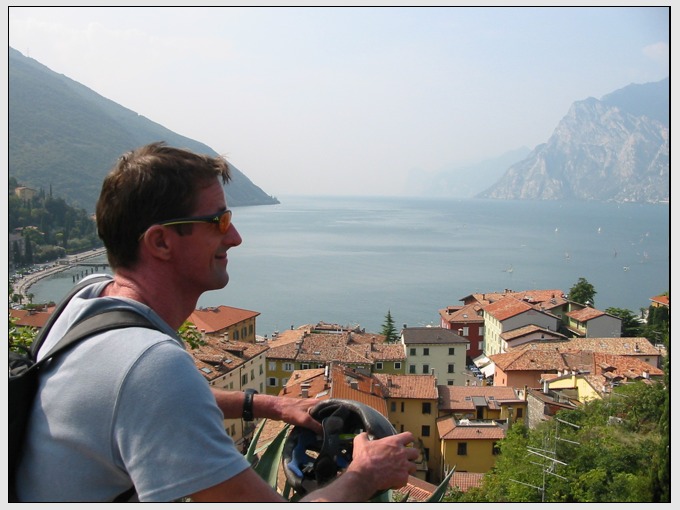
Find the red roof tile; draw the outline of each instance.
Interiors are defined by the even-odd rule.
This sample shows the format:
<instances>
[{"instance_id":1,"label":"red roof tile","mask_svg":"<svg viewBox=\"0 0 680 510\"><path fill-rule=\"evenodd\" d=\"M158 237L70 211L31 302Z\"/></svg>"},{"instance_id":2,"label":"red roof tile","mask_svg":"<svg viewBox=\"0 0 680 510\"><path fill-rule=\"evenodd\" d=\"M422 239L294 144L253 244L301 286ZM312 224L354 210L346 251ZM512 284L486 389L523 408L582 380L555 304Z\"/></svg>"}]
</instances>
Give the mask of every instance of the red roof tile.
<instances>
[{"instance_id":1,"label":"red roof tile","mask_svg":"<svg viewBox=\"0 0 680 510\"><path fill-rule=\"evenodd\" d=\"M220 305L221 306L202 308L194 310L187 320L195 325L199 331L204 331L207 333L212 333L223 329L238 323L258 316L261 313L258 312Z\"/></svg>"}]
</instances>

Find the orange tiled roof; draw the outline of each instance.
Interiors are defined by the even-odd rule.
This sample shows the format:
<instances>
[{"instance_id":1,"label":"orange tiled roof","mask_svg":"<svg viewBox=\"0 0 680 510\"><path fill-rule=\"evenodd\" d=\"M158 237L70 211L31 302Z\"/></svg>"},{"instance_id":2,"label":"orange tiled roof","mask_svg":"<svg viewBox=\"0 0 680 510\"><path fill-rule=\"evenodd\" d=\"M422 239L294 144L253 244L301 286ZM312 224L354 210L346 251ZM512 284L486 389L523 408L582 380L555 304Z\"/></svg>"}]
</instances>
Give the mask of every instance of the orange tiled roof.
<instances>
[{"instance_id":1,"label":"orange tiled roof","mask_svg":"<svg viewBox=\"0 0 680 510\"><path fill-rule=\"evenodd\" d=\"M628 378L642 377L642 374L646 372L651 376L662 376L664 371L645 362L635 357L629 356L622 356L599 352L594 352L595 373L601 373L607 371L612 371L624 375Z\"/></svg>"},{"instance_id":2,"label":"orange tiled roof","mask_svg":"<svg viewBox=\"0 0 680 510\"><path fill-rule=\"evenodd\" d=\"M242 365L248 360L253 359L269 349L267 345L244 342L225 341L224 339L209 335L205 337L206 344L202 345L195 349L186 349L193 356L195 365L201 372L208 381L213 380L229 372Z\"/></svg>"},{"instance_id":3,"label":"orange tiled roof","mask_svg":"<svg viewBox=\"0 0 680 510\"><path fill-rule=\"evenodd\" d=\"M528 290L516 292L506 288L503 292L477 293L462 298L463 301L473 299L484 306L506 297L512 297L533 304L543 303L546 308L558 305L562 299L562 303L566 302L565 295L563 291L559 289L535 290Z\"/></svg>"},{"instance_id":4,"label":"orange tiled roof","mask_svg":"<svg viewBox=\"0 0 680 510\"><path fill-rule=\"evenodd\" d=\"M507 353L490 355L489 359L494 362L497 367L505 372L512 371L541 371L564 370L569 368L560 354L556 350L537 349L514 349Z\"/></svg>"},{"instance_id":5,"label":"orange tiled roof","mask_svg":"<svg viewBox=\"0 0 680 510\"><path fill-rule=\"evenodd\" d=\"M523 350L527 349L548 350L572 350L576 349L622 355L645 356L660 356L659 350L652 345L649 340L643 337L614 337L610 338L606 337L602 338L587 337L585 338L571 338L566 341L554 341L540 342L519 346L511 350L518 349Z\"/></svg>"},{"instance_id":6,"label":"orange tiled roof","mask_svg":"<svg viewBox=\"0 0 680 510\"><path fill-rule=\"evenodd\" d=\"M401 488L392 490L394 493L399 495L402 497L408 494L408 498L405 502L426 502L432 495L435 491L437 487L430 483L410 475L408 479L407 485Z\"/></svg>"},{"instance_id":7,"label":"orange tiled roof","mask_svg":"<svg viewBox=\"0 0 680 510\"><path fill-rule=\"evenodd\" d=\"M604 312L591 307L585 307L585 308L578 310L573 311L566 314L567 316L576 320L580 322L587 322L587 321L607 314Z\"/></svg>"},{"instance_id":8,"label":"orange tiled roof","mask_svg":"<svg viewBox=\"0 0 680 510\"><path fill-rule=\"evenodd\" d=\"M437 420L437 426L439 433L439 437L443 440L497 440L505 438L505 431L501 426L492 421L475 421L471 420L467 421L463 420L457 421L452 417L445 417Z\"/></svg>"},{"instance_id":9,"label":"orange tiled roof","mask_svg":"<svg viewBox=\"0 0 680 510\"><path fill-rule=\"evenodd\" d=\"M325 376L325 369L298 370L294 371L285 388L280 392L278 396L297 397L302 396L303 387L307 389L308 398L329 399L329 398L351 400L363 403L375 409L387 417L387 406L382 386L373 376L361 373L339 363L333 363L329 371L328 381Z\"/></svg>"},{"instance_id":10,"label":"orange tiled roof","mask_svg":"<svg viewBox=\"0 0 680 510\"><path fill-rule=\"evenodd\" d=\"M523 301L521 301L513 297L504 297L504 298L489 304L484 307L484 311L499 321L503 321L521 314L529 310L535 309L529 304Z\"/></svg>"},{"instance_id":11,"label":"orange tiled roof","mask_svg":"<svg viewBox=\"0 0 680 510\"><path fill-rule=\"evenodd\" d=\"M651 298L649 299L653 302L669 307L670 305L670 301L669 296L665 295L659 295Z\"/></svg>"},{"instance_id":12,"label":"orange tiled roof","mask_svg":"<svg viewBox=\"0 0 680 510\"><path fill-rule=\"evenodd\" d=\"M258 316L261 313L258 312L220 305L221 306L202 308L194 310L187 320L195 325L199 331L204 331L207 333L212 333L223 329L238 323Z\"/></svg>"},{"instance_id":13,"label":"orange tiled roof","mask_svg":"<svg viewBox=\"0 0 680 510\"><path fill-rule=\"evenodd\" d=\"M472 304L460 306L451 306L444 309L440 309L439 312L440 316L446 321L450 323L456 322L457 323L481 323L484 321L483 316L478 313L482 308L480 304L476 303L472 303Z\"/></svg>"},{"instance_id":14,"label":"orange tiled roof","mask_svg":"<svg viewBox=\"0 0 680 510\"><path fill-rule=\"evenodd\" d=\"M363 352L364 357L377 361L404 361L406 357L404 350L404 346L401 344L365 344L361 345L352 346L352 349L358 352Z\"/></svg>"},{"instance_id":15,"label":"orange tiled roof","mask_svg":"<svg viewBox=\"0 0 680 510\"><path fill-rule=\"evenodd\" d=\"M438 399L438 394L436 384L436 378L431 375L422 375L384 374L374 374L388 393L388 397L395 398L432 399Z\"/></svg>"},{"instance_id":16,"label":"orange tiled roof","mask_svg":"<svg viewBox=\"0 0 680 510\"><path fill-rule=\"evenodd\" d=\"M9 309L10 316L17 319L17 326L37 328L42 328L47 322L55 307L51 307L44 311L36 311Z\"/></svg>"},{"instance_id":17,"label":"orange tiled roof","mask_svg":"<svg viewBox=\"0 0 680 510\"><path fill-rule=\"evenodd\" d=\"M479 487L482 485L484 474L485 473L462 472L455 471L449 482L449 486L462 492L467 492L470 488Z\"/></svg>"},{"instance_id":18,"label":"orange tiled roof","mask_svg":"<svg viewBox=\"0 0 680 510\"><path fill-rule=\"evenodd\" d=\"M498 409L502 403L516 402L520 399L513 388L502 386L462 386L438 385L439 399L439 407L441 410L454 411L474 411L476 407L475 399L480 398L484 400L491 409Z\"/></svg>"},{"instance_id":19,"label":"orange tiled roof","mask_svg":"<svg viewBox=\"0 0 680 510\"><path fill-rule=\"evenodd\" d=\"M569 339L565 335L536 325L528 325L523 327L518 328L505 332L500 335L502 339L509 341L538 332L542 333L549 336L552 341L556 338Z\"/></svg>"}]
</instances>

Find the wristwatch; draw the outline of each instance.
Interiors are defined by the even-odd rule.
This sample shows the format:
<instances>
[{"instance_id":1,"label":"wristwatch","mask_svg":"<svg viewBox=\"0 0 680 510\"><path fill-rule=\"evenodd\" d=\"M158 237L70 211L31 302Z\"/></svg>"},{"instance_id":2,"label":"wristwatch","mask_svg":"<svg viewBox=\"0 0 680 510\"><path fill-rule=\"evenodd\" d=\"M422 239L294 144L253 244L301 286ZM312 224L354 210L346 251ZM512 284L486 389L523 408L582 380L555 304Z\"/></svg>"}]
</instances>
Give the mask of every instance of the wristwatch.
<instances>
[{"instance_id":1,"label":"wristwatch","mask_svg":"<svg viewBox=\"0 0 680 510\"><path fill-rule=\"evenodd\" d=\"M253 395L258 394L256 390L248 388L244 391L245 397L243 407L242 419L245 421L253 421L254 418L253 413Z\"/></svg>"}]
</instances>

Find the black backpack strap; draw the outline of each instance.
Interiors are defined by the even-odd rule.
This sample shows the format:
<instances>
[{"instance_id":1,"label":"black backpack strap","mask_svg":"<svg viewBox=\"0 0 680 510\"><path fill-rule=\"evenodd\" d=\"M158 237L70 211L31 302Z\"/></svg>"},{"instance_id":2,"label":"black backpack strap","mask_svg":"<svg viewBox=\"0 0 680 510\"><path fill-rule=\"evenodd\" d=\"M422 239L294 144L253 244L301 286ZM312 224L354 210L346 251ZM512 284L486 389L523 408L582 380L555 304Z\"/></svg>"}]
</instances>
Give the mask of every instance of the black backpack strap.
<instances>
[{"instance_id":1,"label":"black backpack strap","mask_svg":"<svg viewBox=\"0 0 680 510\"><path fill-rule=\"evenodd\" d=\"M71 326L68 331L57 343L36 365L40 365L47 360L62 352L83 339L104 331L129 327L145 327L151 329L159 329L151 321L139 313L129 309L109 309L87 317Z\"/></svg>"},{"instance_id":2,"label":"black backpack strap","mask_svg":"<svg viewBox=\"0 0 680 510\"><path fill-rule=\"evenodd\" d=\"M75 285L63 299L59 303L48 319L45 325L42 327L32 343L30 350L32 357L35 359L51 328L66 306L75 295L84 288L99 282L112 279L112 277L108 275L101 275L82 281Z\"/></svg>"}]
</instances>

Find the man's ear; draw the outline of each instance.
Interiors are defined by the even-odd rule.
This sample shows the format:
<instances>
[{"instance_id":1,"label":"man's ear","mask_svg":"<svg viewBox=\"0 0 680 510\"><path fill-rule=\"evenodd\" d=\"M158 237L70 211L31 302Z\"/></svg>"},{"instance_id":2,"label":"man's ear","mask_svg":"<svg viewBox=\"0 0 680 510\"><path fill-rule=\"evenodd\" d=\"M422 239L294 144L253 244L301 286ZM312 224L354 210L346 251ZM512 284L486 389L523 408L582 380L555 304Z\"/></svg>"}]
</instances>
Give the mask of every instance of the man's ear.
<instances>
[{"instance_id":1,"label":"man's ear","mask_svg":"<svg viewBox=\"0 0 680 510\"><path fill-rule=\"evenodd\" d=\"M173 242L172 236L177 234L169 229L159 225L154 225L148 229L140 241L144 246L145 249L153 256L167 261L170 258L171 254Z\"/></svg>"}]
</instances>

